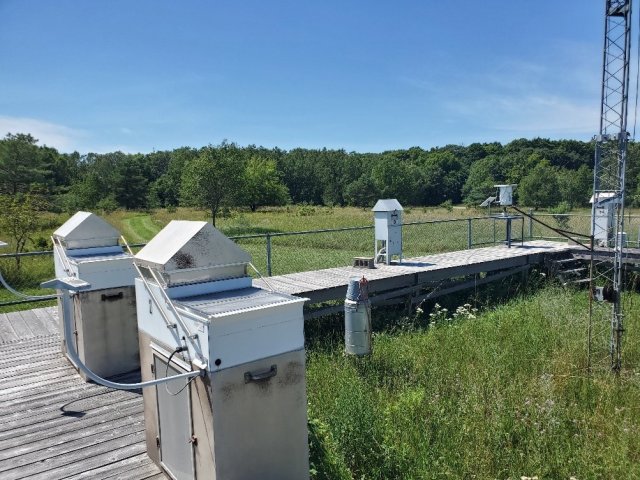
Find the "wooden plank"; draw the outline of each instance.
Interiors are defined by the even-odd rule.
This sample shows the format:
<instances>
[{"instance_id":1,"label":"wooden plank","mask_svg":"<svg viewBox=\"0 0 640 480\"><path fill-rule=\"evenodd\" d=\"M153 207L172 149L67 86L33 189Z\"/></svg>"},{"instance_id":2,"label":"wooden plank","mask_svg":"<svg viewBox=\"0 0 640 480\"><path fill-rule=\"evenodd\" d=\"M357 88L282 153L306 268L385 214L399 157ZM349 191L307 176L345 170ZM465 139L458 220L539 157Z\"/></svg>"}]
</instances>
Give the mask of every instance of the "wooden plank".
<instances>
[{"instance_id":1,"label":"wooden plank","mask_svg":"<svg viewBox=\"0 0 640 480\"><path fill-rule=\"evenodd\" d=\"M35 309L31 311L35 314L34 315L41 319L43 323L51 334L55 334L60 335L60 325L57 313L57 307L48 307L46 308Z\"/></svg>"},{"instance_id":2,"label":"wooden plank","mask_svg":"<svg viewBox=\"0 0 640 480\"><path fill-rule=\"evenodd\" d=\"M140 465L125 472L115 473L111 475L99 478L102 480L144 480L156 478L166 479L168 477L163 474L158 466L157 466L150 461L145 464Z\"/></svg>"},{"instance_id":3,"label":"wooden plank","mask_svg":"<svg viewBox=\"0 0 640 480\"><path fill-rule=\"evenodd\" d=\"M138 454L145 450L144 441L144 432L140 432L132 433L113 439L109 442L104 441L73 451L73 455L62 454L3 472L2 476L3 480L17 480L25 478L44 479L64 478L74 473L78 473L89 470L105 463L111 463L120 455L124 458Z\"/></svg>"},{"instance_id":4,"label":"wooden plank","mask_svg":"<svg viewBox=\"0 0 640 480\"><path fill-rule=\"evenodd\" d=\"M47 429L53 429L60 426L70 424L75 424L77 428L82 425L82 421L93 416L109 415L114 409L114 405L102 405L91 409L87 409L82 413L86 414L81 418L70 416L57 415L43 421L19 426L19 427L7 429L0 432L0 440L5 440L22 436L37 432L43 432ZM130 399L113 404L122 409L132 406L141 405L142 399Z\"/></svg>"},{"instance_id":5,"label":"wooden plank","mask_svg":"<svg viewBox=\"0 0 640 480\"><path fill-rule=\"evenodd\" d=\"M53 426L41 431L37 430L24 435L17 434L4 440L0 441L0 449L4 450L15 446L17 442L27 444L41 440L71 433L77 435L81 435L84 430L92 428L97 425L114 420L127 417L136 418L143 418L143 406L141 402L137 402L129 406L123 406L102 411L100 415L93 415L88 417L76 418L76 422L71 421L63 424Z\"/></svg>"},{"instance_id":6,"label":"wooden plank","mask_svg":"<svg viewBox=\"0 0 640 480\"><path fill-rule=\"evenodd\" d=\"M32 310L23 310L25 311L16 312L20 314L23 320L31 330L35 336L48 336L52 334L47 328L42 320L34 314Z\"/></svg>"},{"instance_id":7,"label":"wooden plank","mask_svg":"<svg viewBox=\"0 0 640 480\"><path fill-rule=\"evenodd\" d=\"M68 366L68 362L58 355L51 355L47 357L47 356L38 357L38 360L28 364L24 363L19 363L16 365L6 368L0 368L0 384L5 379L6 379L28 373L36 369L55 368L63 366Z\"/></svg>"},{"instance_id":8,"label":"wooden plank","mask_svg":"<svg viewBox=\"0 0 640 480\"><path fill-rule=\"evenodd\" d=\"M0 316L0 342L13 342L19 339L19 338L8 319L7 314L2 313Z\"/></svg>"},{"instance_id":9,"label":"wooden plank","mask_svg":"<svg viewBox=\"0 0 640 480\"><path fill-rule=\"evenodd\" d=\"M166 478L159 468L150 459L145 453L133 456L105 465L101 466L91 470L67 477L67 480L103 480L115 478L126 478L126 473L143 465L148 465L150 469L154 470L162 476L158 478ZM118 476L125 475L123 477Z\"/></svg>"},{"instance_id":10,"label":"wooden plank","mask_svg":"<svg viewBox=\"0 0 640 480\"><path fill-rule=\"evenodd\" d=\"M23 416L19 415L8 418L0 425L0 440L12 436L29 434L29 428L37 428L36 425L43 423L47 423L48 428L53 428L55 425L74 421L79 422L84 418L93 415L95 410L101 409L103 411L108 412L110 408L115 408L119 404L123 409L131 405L134 405L141 400L135 397L116 396L103 393L100 395L89 395L76 401L68 401L64 403L55 403L59 409L47 410L41 415Z\"/></svg>"},{"instance_id":11,"label":"wooden plank","mask_svg":"<svg viewBox=\"0 0 640 480\"><path fill-rule=\"evenodd\" d=\"M54 369L41 371L3 381L0 385L0 395L5 393L9 394L25 390L30 390L35 385L49 383L46 381L50 380L63 379L69 376L70 372L70 367L65 365Z\"/></svg>"},{"instance_id":12,"label":"wooden plank","mask_svg":"<svg viewBox=\"0 0 640 480\"><path fill-rule=\"evenodd\" d=\"M49 438L45 441L27 445L22 445L17 449L7 451L8 456L0 460L0 477L4 475L3 472L29 466L35 463L41 463L62 455L68 455L75 451L109 442L144 431L144 423L141 417L135 421L127 421L109 422L100 426L103 428L95 428L88 430L84 430L81 436L68 434L64 436Z\"/></svg>"},{"instance_id":13,"label":"wooden plank","mask_svg":"<svg viewBox=\"0 0 640 480\"><path fill-rule=\"evenodd\" d=\"M6 314L8 320L11 324L16 334L20 339L29 338L36 336L31 330L28 326L19 312L10 312Z\"/></svg>"}]
</instances>

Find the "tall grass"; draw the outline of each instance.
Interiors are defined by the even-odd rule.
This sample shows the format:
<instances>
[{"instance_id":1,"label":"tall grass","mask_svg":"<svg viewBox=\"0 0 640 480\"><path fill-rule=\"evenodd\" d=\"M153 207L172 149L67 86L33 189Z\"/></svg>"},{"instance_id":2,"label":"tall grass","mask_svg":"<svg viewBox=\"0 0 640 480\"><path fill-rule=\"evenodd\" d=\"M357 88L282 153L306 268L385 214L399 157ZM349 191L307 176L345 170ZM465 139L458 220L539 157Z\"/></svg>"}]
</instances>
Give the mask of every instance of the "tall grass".
<instances>
[{"instance_id":1,"label":"tall grass","mask_svg":"<svg viewBox=\"0 0 640 480\"><path fill-rule=\"evenodd\" d=\"M439 322L427 328L375 335L373 356L361 359L344 357L341 344L334 339L311 341L308 350L308 377L309 414L313 425L312 462L317 472L314 478L384 479L395 478L519 478L525 476L554 479L585 478L640 478L640 349L638 345L640 321L639 295L631 296L627 311L628 324L624 347L625 368L618 377L599 367L589 377L585 370L587 306L584 292L570 293L550 287L533 296L518 299L477 318Z\"/></svg>"}]
</instances>

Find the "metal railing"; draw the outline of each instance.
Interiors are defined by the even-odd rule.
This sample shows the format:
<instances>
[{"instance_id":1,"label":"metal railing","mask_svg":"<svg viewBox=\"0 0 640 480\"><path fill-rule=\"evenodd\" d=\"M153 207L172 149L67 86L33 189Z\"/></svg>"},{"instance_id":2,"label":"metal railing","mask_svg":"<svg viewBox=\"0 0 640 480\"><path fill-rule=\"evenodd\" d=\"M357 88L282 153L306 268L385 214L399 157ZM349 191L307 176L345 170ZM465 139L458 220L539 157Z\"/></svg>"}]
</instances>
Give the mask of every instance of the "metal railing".
<instances>
[{"instance_id":1,"label":"metal railing","mask_svg":"<svg viewBox=\"0 0 640 480\"><path fill-rule=\"evenodd\" d=\"M254 266L266 276L278 275L350 265L355 256L374 256L374 225L369 226L290 232L282 232L229 236L252 255ZM468 217L468 218L410 222L403 224L403 254L405 258L493 245L504 242L506 238L506 222L499 218L487 216ZM39 283L54 276L52 251L35 251L16 254L0 254L0 270L11 285L28 289L29 293L43 294L37 287ZM513 242L533 239L566 240L550 230L527 218L511 223L511 237ZM550 225L565 229L588 234L590 229L590 215L580 214L568 214L556 215L530 212ZM637 246L639 241L640 216L625 216L628 246ZM31 302L24 300L13 300L6 302L0 302L0 306ZM132 247L141 248L145 244L131 244ZM17 258L22 264L20 268L15 267Z\"/></svg>"}]
</instances>

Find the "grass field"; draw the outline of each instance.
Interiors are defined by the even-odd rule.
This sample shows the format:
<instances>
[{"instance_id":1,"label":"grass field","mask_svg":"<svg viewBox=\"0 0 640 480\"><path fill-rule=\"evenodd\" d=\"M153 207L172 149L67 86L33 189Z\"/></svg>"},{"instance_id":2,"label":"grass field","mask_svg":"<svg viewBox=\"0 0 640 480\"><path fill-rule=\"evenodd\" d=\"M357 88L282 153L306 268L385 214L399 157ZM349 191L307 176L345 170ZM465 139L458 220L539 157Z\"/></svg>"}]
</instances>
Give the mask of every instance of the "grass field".
<instances>
[{"instance_id":1,"label":"grass field","mask_svg":"<svg viewBox=\"0 0 640 480\"><path fill-rule=\"evenodd\" d=\"M236 211L219 217L217 227L226 234L230 236L288 232L372 225L372 214L370 209L314 207L310 206L291 206L256 211ZM297 236L273 237L272 242L273 275L349 264L354 256L372 254L373 245L372 230ZM146 243L172 219L199 220L210 220L205 212L193 209L179 208L173 212L163 209L148 212L116 211L103 217L117 228L130 243ZM52 293L37 289L40 282L52 278L54 274L52 257L23 257L19 268L14 258L5 258L0 261L0 270L12 286L33 294ZM458 223L457 231L453 231L453 223L439 228L415 227L412 235L408 233L407 239L417 239L408 243L406 252L414 254L462 248L466 246L466 235L463 223ZM454 218L460 219L480 213L465 208L443 209L410 208L405 211L405 222ZM53 231L69 218L68 214L46 214L43 229L33 235L33 242L28 245L29 250L51 249L47 242ZM252 254L254 264L264 275L267 266L265 237L236 240L240 245ZM1 288L0 302L17 299ZM5 250L12 251L9 236L0 231L0 239L8 239L10 244ZM30 305L3 307L0 310L34 307Z\"/></svg>"},{"instance_id":2,"label":"grass field","mask_svg":"<svg viewBox=\"0 0 640 480\"><path fill-rule=\"evenodd\" d=\"M511 301L507 305L473 318L448 321L442 317L430 327L427 313L396 330L387 328L374 335L374 354L366 359L344 357L340 325L330 334L325 330L315 338L308 332L308 390L313 463L316 479L516 479L536 477L540 479L640 479L640 351L638 329L640 325L640 295L627 298L627 329L624 352L624 369L618 378L605 369L606 341L601 336L594 357L599 368L589 377L584 370L585 357L587 306L585 293L549 287L532 296ZM380 309L374 312L374 319L390 314Z\"/></svg>"},{"instance_id":3,"label":"grass field","mask_svg":"<svg viewBox=\"0 0 640 480\"><path fill-rule=\"evenodd\" d=\"M473 245L480 246L504 239L504 223L486 218L487 211L460 207L447 208L405 208L404 223L440 220L458 220L454 222L404 226L403 245L405 257L467 248L469 230L466 217L486 217L480 220L473 220L471 226ZM350 227L372 227L373 215L369 208L337 208L303 205L263 209L256 212L242 211L226 212L218 218L218 228L230 236L257 235ZM272 275L348 265L354 256L373 255L373 232L371 228L365 230L321 233L301 235L275 236L271 237ZM207 213L200 210L180 208L173 210L159 209L145 212L119 210L103 216L120 230L129 243L145 243L172 219L209 220ZM38 290L39 283L54 276L51 257L23 258L21 268L17 267L15 259L0 259L0 270L13 286L35 293L46 293ZM43 229L33 235L33 242L28 245L28 250L41 250L50 248L47 242L52 232L69 218L69 214L47 214L43 216ZM254 264L263 275L267 272L267 243L265 237L245 238L235 240L252 255ZM569 227L579 231L589 230L587 217L572 217ZM640 227L640 217L628 218L629 238L636 240ZM515 222L512 236L520 237L522 225L527 236L529 225ZM543 227L532 225L532 233L537 236L548 236L551 232ZM16 299L0 288L0 302ZM9 236L0 231L0 239L10 240ZM553 225L557 221L552 217L543 218ZM587 214L586 210L575 213ZM10 246L4 251L12 251Z\"/></svg>"}]
</instances>

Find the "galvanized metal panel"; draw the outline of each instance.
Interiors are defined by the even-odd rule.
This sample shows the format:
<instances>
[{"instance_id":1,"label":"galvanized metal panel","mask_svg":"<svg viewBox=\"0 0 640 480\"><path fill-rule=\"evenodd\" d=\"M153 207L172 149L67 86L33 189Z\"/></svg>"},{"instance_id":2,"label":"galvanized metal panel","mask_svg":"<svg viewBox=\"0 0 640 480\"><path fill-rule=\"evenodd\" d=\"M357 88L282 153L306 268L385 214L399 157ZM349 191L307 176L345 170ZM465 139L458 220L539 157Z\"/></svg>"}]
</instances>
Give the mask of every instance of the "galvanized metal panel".
<instances>
[{"instance_id":1,"label":"galvanized metal panel","mask_svg":"<svg viewBox=\"0 0 640 480\"><path fill-rule=\"evenodd\" d=\"M78 353L85 364L97 374L103 377L108 377L132 371L139 369L139 352L136 315L135 290L129 286L77 293L74 303L74 314Z\"/></svg>"},{"instance_id":2,"label":"galvanized metal panel","mask_svg":"<svg viewBox=\"0 0 640 480\"><path fill-rule=\"evenodd\" d=\"M62 241L67 248L81 248L117 245L120 236L120 232L100 217L90 212L79 211L53 233L54 236Z\"/></svg>"},{"instance_id":3,"label":"galvanized metal panel","mask_svg":"<svg viewBox=\"0 0 640 480\"><path fill-rule=\"evenodd\" d=\"M373 207L372 211L377 212L388 212L396 210L401 211L404 209L399 202L395 199L379 199Z\"/></svg>"},{"instance_id":4,"label":"galvanized metal panel","mask_svg":"<svg viewBox=\"0 0 640 480\"><path fill-rule=\"evenodd\" d=\"M300 350L260 360L211 374L215 470L215 478L229 480L259 479L302 480L309 478L305 376L305 350ZM275 366L275 376L256 382L246 382L245 373L259 374L272 371Z\"/></svg>"},{"instance_id":5,"label":"galvanized metal panel","mask_svg":"<svg viewBox=\"0 0 640 480\"><path fill-rule=\"evenodd\" d=\"M272 292L253 287L241 289L175 299L176 305L185 307L196 313L200 314L206 319L259 308L264 309L269 307L287 303L299 303L302 299L277 292Z\"/></svg>"},{"instance_id":6,"label":"galvanized metal panel","mask_svg":"<svg viewBox=\"0 0 640 480\"><path fill-rule=\"evenodd\" d=\"M168 384L160 385L156 388L157 394L161 460L162 464L172 476L180 480L194 479L193 453L191 441L192 431L191 425L189 389L185 387L180 393L176 393L184 387L188 380L175 380ZM157 379L185 372L172 365L167 365L166 360L154 355L154 365Z\"/></svg>"},{"instance_id":7,"label":"galvanized metal panel","mask_svg":"<svg viewBox=\"0 0 640 480\"><path fill-rule=\"evenodd\" d=\"M251 256L207 222L187 221L179 221L173 220L151 240L135 257L136 263L146 266L150 266L162 271L189 270L200 268L246 263L251 262Z\"/></svg>"}]
</instances>

